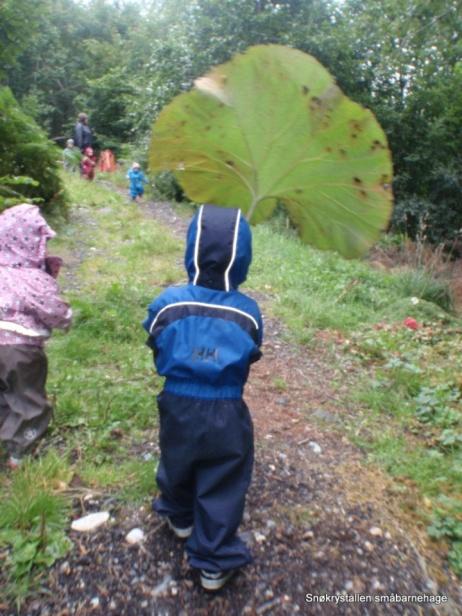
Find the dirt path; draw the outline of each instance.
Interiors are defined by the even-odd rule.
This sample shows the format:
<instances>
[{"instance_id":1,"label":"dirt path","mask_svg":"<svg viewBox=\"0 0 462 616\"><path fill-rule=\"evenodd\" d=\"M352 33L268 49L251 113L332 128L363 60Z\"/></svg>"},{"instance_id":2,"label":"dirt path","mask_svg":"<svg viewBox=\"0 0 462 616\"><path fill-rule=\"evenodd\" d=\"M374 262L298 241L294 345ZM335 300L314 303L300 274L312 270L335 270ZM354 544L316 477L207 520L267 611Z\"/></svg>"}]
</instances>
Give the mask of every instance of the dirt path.
<instances>
[{"instance_id":1,"label":"dirt path","mask_svg":"<svg viewBox=\"0 0 462 616\"><path fill-rule=\"evenodd\" d=\"M441 555L428 545L424 529L416 527L394 496L391 482L376 470L366 466L362 455L341 433L341 414L349 412L329 384L340 379L347 390L352 368L345 356L335 365L321 353L295 347L284 341L282 324L267 318L263 359L253 367L245 398L252 412L256 431L256 458L254 475L241 532L252 547L255 562L244 570L221 592L210 597L197 586L197 575L188 566L180 543L172 537L165 525L145 506L140 509L120 509L109 497L90 500L86 505L87 511L108 507L117 523L88 537L72 536L76 546L69 558L53 567L46 585L47 599L29 603L21 613L33 616L107 615L128 616L210 616L308 614L374 615L383 614L462 614L460 589L454 577L445 569ZM187 225L166 202L145 205L146 216L153 216L183 236ZM379 603L391 595L446 595L449 602L440 605L397 602ZM125 533L136 525L146 529L149 536L143 546L128 547L124 541ZM345 598L339 605L319 598L339 594ZM157 452L150 435L144 446L146 452ZM264 312L270 298L258 297ZM307 593L316 599L306 603Z\"/></svg>"}]
</instances>

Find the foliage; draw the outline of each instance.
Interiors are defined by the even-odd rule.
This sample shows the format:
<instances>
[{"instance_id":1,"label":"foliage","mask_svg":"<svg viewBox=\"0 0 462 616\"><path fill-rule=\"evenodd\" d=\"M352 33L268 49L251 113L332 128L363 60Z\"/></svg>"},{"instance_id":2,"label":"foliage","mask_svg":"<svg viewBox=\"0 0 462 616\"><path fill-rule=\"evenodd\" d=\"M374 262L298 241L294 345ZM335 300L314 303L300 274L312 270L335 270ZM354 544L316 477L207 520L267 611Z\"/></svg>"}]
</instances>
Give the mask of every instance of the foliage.
<instances>
[{"instance_id":1,"label":"foliage","mask_svg":"<svg viewBox=\"0 0 462 616\"><path fill-rule=\"evenodd\" d=\"M346 261L334 253L324 253L303 245L290 230L286 229L282 220L277 219L256 227L253 234L254 258L249 283L253 287L272 297L272 312L285 319L296 333L297 339L310 341L316 329L332 329L348 334L368 325L383 323L383 327L398 327L406 341L410 334L400 323L408 315L424 321L451 321L452 316L435 304L415 297L416 287L407 287L401 284L401 272L393 274L372 269L367 264L356 261ZM371 345L377 353L381 353L380 337L384 337L383 346L387 346L390 342L384 338L391 333L386 330L380 330L371 336Z\"/></svg>"},{"instance_id":2,"label":"foliage","mask_svg":"<svg viewBox=\"0 0 462 616\"><path fill-rule=\"evenodd\" d=\"M417 268L402 272L396 279L396 285L404 296L409 297L413 297L430 302L438 306L447 311L452 311L454 307L450 284L445 280L437 277L424 268Z\"/></svg>"},{"instance_id":3,"label":"foliage","mask_svg":"<svg viewBox=\"0 0 462 616\"><path fill-rule=\"evenodd\" d=\"M158 173L155 177L154 184L161 197L174 201L179 202L183 201L185 198L184 192L173 173L166 171Z\"/></svg>"},{"instance_id":4,"label":"foliage","mask_svg":"<svg viewBox=\"0 0 462 616\"><path fill-rule=\"evenodd\" d=\"M15 474L0 503L0 545L7 545L11 550L6 564L9 570L10 584L6 591L16 595L18 599L27 592L28 588L41 568L47 568L69 551L71 543L64 532L69 508L67 501L57 490L68 472L67 467L58 456L50 454L36 464L27 461Z\"/></svg>"},{"instance_id":5,"label":"foliage","mask_svg":"<svg viewBox=\"0 0 462 616\"><path fill-rule=\"evenodd\" d=\"M43 0L39 6L32 0L21 0L24 14L32 14L34 27L27 45L18 58L17 66L7 71L7 82L19 101L48 132L55 139L62 142L71 135L78 111L90 112L90 123L104 148L126 138L130 121L124 97L126 90L126 40L128 32L137 21L138 9L134 10L128 5L119 7L101 0L95 0L86 4L70 0ZM107 94L112 86L115 92Z\"/></svg>"},{"instance_id":6,"label":"foliage","mask_svg":"<svg viewBox=\"0 0 462 616\"><path fill-rule=\"evenodd\" d=\"M448 327L433 321L417 330L410 330L401 326L388 326L383 324L378 328L355 333L344 347L349 355L357 358L371 372L371 378L358 384L357 400L363 404L363 415L356 417L350 429L354 439L369 453L371 459L384 466L400 482L412 482L424 499L426 511L420 513L424 520L433 519L428 533L435 538L445 537L450 543L449 560L454 570L461 575L460 544L461 502L452 496L461 493L462 447L462 413L460 341L461 326Z\"/></svg>"},{"instance_id":7,"label":"foliage","mask_svg":"<svg viewBox=\"0 0 462 616\"><path fill-rule=\"evenodd\" d=\"M427 528L431 537L438 539L445 538L451 542L451 548L448 555L449 561L458 575L462 577L462 503L454 498L442 497L438 499L438 506L434 513L431 525Z\"/></svg>"},{"instance_id":8,"label":"foliage","mask_svg":"<svg viewBox=\"0 0 462 616\"><path fill-rule=\"evenodd\" d=\"M6 72L17 70L17 57L28 47L31 35L35 35L38 27L37 19L39 11L39 7L37 3L33 3L28 0L3 0L0 6L0 78L4 78ZM27 15L28 19L24 19L24 15Z\"/></svg>"},{"instance_id":9,"label":"foliage","mask_svg":"<svg viewBox=\"0 0 462 616\"><path fill-rule=\"evenodd\" d=\"M17 187L24 186L32 186L37 187L39 183L26 176L21 176L17 177L13 176L4 176L0 178L0 211L10 206L26 201L27 197L21 193ZM39 203L43 200L39 198L33 198L28 200L33 203Z\"/></svg>"},{"instance_id":10,"label":"foliage","mask_svg":"<svg viewBox=\"0 0 462 616\"><path fill-rule=\"evenodd\" d=\"M395 170L393 188L395 199L393 227L414 237L425 224L425 238L432 242L460 243L462 207L461 192L462 111L460 94L462 74L460 62L462 22L458 2L441 0L377 0L340 2L317 0L167 0L148 3L132 0L122 2L62 0L4 0L0 9L0 58L6 81L28 115L32 115L56 140L70 137L77 112L86 110L102 147L117 147L124 138L145 145L154 117L179 93L189 89L197 77L252 45L275 44L290 46L313 55L332 73L347 96L371 109L383 127L392 150Z\"/></svg>"},{"instance_id":11,"label":"foliage","mask_svg":"<svg viewBox=\"0 0 462 616\"><path fill-rule=\"evenodd\" d=\"M252 223L267 219L273 212L278 201L283 203L293 224L299 229L302 240L319 248L336 250L348 257L360 255L377 239L380 231L387 223L391 209L391 163L385 137L371 113L346 98L324 68L312 57L289 48L274 46L254 46L227 64L221 65L195 82L195 90L177 97L160 115L153 129L150 163L152 170L173 170L190 198L226 206L239 205Z\"/></svg>"},{"instance_id":12,"label":"foliage","mask_svg":"<svg viewBox=\"0 0 462 616\"><path fill-rule=\"evenodd\" d=\"M31 200L43 204L44 210L61 209L65 203L62 183L58 171L58 163L59 151L46 138L34 121L22 112L8 88L0 88L0 176L3 176L2 191L0 188L0 207L13 204L23 200ZM11 186L21 186L21 190L12 189Z\"/></svg>"}]
</instances>

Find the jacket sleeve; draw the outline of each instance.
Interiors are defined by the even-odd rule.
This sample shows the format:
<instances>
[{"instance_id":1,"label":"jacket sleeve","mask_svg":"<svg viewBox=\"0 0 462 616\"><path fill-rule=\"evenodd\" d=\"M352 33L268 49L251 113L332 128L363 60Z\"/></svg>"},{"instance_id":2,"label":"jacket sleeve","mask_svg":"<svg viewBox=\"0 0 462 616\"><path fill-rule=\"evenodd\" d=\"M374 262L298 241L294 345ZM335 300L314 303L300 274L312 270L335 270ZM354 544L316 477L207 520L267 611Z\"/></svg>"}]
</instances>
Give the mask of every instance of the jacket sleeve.
<instances>
[{"instance_id":1,"label":"jacket sleeve","mask_svg":"<svg viewBox=\"0 0 462 616\"><path fill-rule=\"evenodd\" d=\"M165 296L165 293L163 293L158 297L149 305L148 309L148 313L146 318L142 324L144 328L150 336L150 329L156 317L162 308L169 304Z\"/></svg>"},{"instance_id":2,"label":"jacket sleeve","mask_svg":"<svg viewBox=\"0 0 462 616\"><path fill-rule=\"evenodd\" d=\"M257 340L257 349L250 358L250 363L254 363L259 360L262 356L261 348L263 341L263 322L261 313L259 308L257 304L257 321L258 325Z\"/></svg>"},{"instance_id":3,"label":"jacket sleeve","mask_svg":"<svg viewBox=\"0 0 462 616\"><path fill-rule=\"evenodd\" d=\"M72 321L72 310L69 305L58 297L47 298L46 302L36 301L32 300L29 307L39 320L50 330L55 328L67 330L70 326Z\"/></svg>"},{"instance_id":4,"label":"jacket sleeve","mask_svg":"<svg viewBox=\"0 0 462 616\"><path fill-rule=\"evenodd\" d=\"M81 124L77 123L75 127L74 134L74 141L76 146L80 149L82 148L83 140L83 128Z\"/></svg>"}]
</instances>

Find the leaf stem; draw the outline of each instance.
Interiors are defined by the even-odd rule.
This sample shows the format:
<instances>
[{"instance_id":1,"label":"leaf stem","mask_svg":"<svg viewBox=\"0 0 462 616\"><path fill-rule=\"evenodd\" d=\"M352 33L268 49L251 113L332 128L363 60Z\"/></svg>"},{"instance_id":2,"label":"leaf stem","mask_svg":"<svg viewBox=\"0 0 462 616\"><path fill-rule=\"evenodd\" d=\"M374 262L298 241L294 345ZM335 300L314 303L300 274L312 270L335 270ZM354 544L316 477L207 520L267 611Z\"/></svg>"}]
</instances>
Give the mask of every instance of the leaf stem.
<instances>
[{"instance_id":1,"label":"leaf stem","mask_svg":"<svg viewBox=\"0 0 462 616\"><path fill-rule=\"evenodd\" d=\"M259 199L258 197L254 196L251 204L250 208L246 217L247 220L250 224L251 218L255 210L257 205L258 205Z\"/></svg>"}]
</instances>

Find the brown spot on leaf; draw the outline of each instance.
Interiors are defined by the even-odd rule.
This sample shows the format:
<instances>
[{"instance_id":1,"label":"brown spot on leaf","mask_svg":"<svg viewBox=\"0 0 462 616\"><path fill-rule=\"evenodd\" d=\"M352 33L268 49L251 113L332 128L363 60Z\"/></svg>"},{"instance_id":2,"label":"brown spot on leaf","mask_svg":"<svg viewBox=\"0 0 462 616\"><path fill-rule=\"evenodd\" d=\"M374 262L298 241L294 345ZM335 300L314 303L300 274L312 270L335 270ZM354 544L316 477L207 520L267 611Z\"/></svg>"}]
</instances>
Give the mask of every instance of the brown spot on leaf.
<instances>
[{"instance_id":1,"label":"brown spot on leaf","mask_svg":"<svg viewBox=\"0 0 462 616\"><path fill-rule=\"evenodd\" d=\"M231 160L226 160L226 162L225 160L226 164L232 167L236 166L235 165L235 163Z\"/></svg>"},{"instance_id":2,"label":"brown spot on leaf","mask_svg":"<svg viewBox=\"0 0 462 616\"><path fill-rule=\"evenodd\" d=\"M339 152L342 157L342 158L346 158L347 157L347 153L342 147L341 149L340 147Z\"/></svg>"},{"instance_id":3,"label":"brown spot on leaf","mask_svg":"<svg viewBox=\"0 0 462 616\"><path fill-rule=\"evenodd\" d=\"M297 194L303 194L303 190L301 189L296 189L295 192Z\"/></svg>"},{"instance_id":4,"label":"brown spot on leaf","mask_svg":"<svg viewBox=\"0 0 462 616\"><path fill-rule=\"evenodd\" d=\"M378 140L374 140L371 146L371 150L374 151L378 150L379 149L386 149L386 146L379 141Z\"/></svg>"},{"instance_id":5,"label":"brown spot on leaf","mask_svg":"<svg viewBox=\"0 0 462 616\"><path fill-rule=\"evenodd\" d=\"M303 85L302 88L302 92L305 96L306 95L309 93L310 89L305 85Z\"/></svg>"}]
</instances>

